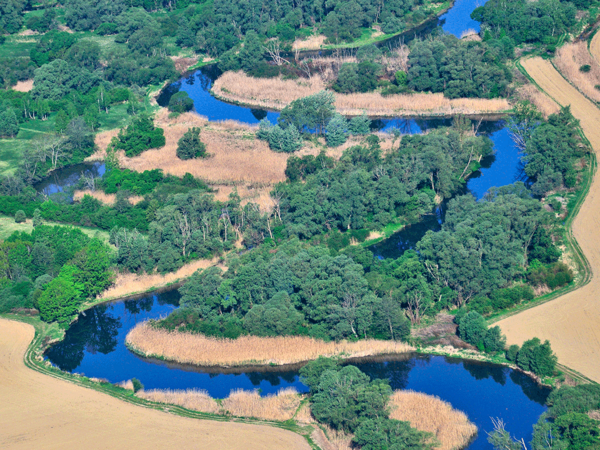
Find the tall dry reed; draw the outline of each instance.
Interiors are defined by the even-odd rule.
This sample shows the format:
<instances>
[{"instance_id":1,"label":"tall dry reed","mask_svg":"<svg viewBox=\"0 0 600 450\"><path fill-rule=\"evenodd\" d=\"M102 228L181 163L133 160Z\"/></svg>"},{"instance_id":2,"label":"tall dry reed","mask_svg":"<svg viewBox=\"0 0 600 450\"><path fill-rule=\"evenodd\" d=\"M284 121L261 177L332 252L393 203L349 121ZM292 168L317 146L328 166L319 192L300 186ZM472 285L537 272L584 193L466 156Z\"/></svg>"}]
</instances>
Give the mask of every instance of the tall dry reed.
<instances>
[{"instance_id":1,"label":"tall dry reed","mask_svg":"<svg viewBox=\"0 0 600 450\"><path fill-rule=\"evenodd\" d=\"M163 287L182 279L188 278L199 269L204 269L210 266L217 264L218 260L215 259L211 260L199 260L191 262L183 266L174 272L163 275L157 273L140 275L132 273L120 273L116 274L115 282L111 287L103 292L99 298L105 300L119 298L145 292ZM224 271L227 268L223 267Z\"/></svg>"},{"instance_id":2,"label":"tall dry reed","mask_svg":"<svg viewBox=\"0 0 600 450\"><path fill-rule=\"evenodd\" d=\"M270 337L244 336L234 340L211 338L202 335L157 329L145 321L132 329L126 337L126 343L135 351L148 356L162 357L167 360L204 366L234 366L271 364L280 365L298 363L315 359L320 356L362 357L375 355L405 353L415 349L409 345L401 342L372 340L371 339L354 342L326 342L311 338L298 336Z\"/></svg>"},{"instance_id":3,"label":"tall dry reed","mask_svg":"<svg viewBox=\"0 0 600 450\"><path fill-rule=\"evenodd\" d=\"M179 390L172 390L168 389L164 390L156 389L155 390L139 391L136 395L141 398L152 402L178 405L190 410L216 414L223 413L217 401L213 398L204 390L195 389Z\"/></svg>"},{"instance_id":4,"label":"tall dry reed","mask_svg":"<svg viewBox=\"0 0 600 450\"><path fill-rule=\"evenodd\" d=\"M302 398L294 388L281 389L276 395L269 395L262 397L255 391L234 390L230 394L228 398L222 400L222 406L225 411L235 416L252 417L269 420L278 420L283 421L291 419L298 408Z\"/></svg>"},{"instance_id":5,"label":"tall dry reed","mask_svg":"<svg viewBox=\"0 0 600 450\"><path fill-rule=\"evenodd\" d=\"M311 50L320 49L324 42L327 36L321 35L312 35L305 39L296 39L292 45L292 50Z\"/></svg>"},{"instance_id":6,"label":"tall dry reed","mask_svg":"<svg viewBox=\"0 0 600 450\"><path fill-rule=\"evenodd\" d=\"M232 415L242 417L251 417L260 419L284 421L292 419L302 400L302 396L293 388L286 388L281 390L276 394L262 397L255 391L233 390L228 397L219 402L212 398L206 391L197 389L177 390L159 390L141 391L137 393L138 397L157 403L172 404L181 406L187 409L203 412L224 415Z\"/></svg>"},{"instance_id":7,"label":"tall dry reed","mask_svg":"<svg viewBox=\"0 0 600 450\"><path fill-rule=\"evenodd\" d=\"M81 201L85 195L91 196L105 204L110 205L114 204L116 200L116 194L107 194L102 191L92 191L88 189L84 190L78 190L74 191L73 196L73 201ZM144 200L144 197L133 195L128 198L129 203L134 205Z\"/></svg>"},{"instance_id":8,"label":"tall dry reed","mask_svg":"<svg viewBox=\"0 0 600 450\"><path fill-rule=\"evenodd\" d=\"M465 114L500 113L511 109L507 99L447 99L441 94L420 93L416 94L401 94L384 97L374 91L374 93L335 94L337 111L345 115L359 115L364 112L371 116L411 116L427 114L444 115ZM242 72L226 72L214 82L212 90L215 94L228 100L271 109L282 109L293 100L310 95L324 89L324 83L319 77L314 76L309 80L285 80L281 78L261 79L252 78Z\"/></svg>"},{"instance_id":9,"label":"tall dry reed","mask_svg":"<svg viewBox=\"0 0 600 450\"><path fill-rule=\"evenodd\" d=\"M395 391L390 401L391 411L390 418L410 422L413 427L423 431L431 432L442 443L436 450L450 450L463 448L477 432L477 427L471 423L465 413L455 409L448 403L434 396L407 390L409 391Z\"/></svg>"}]
</instances>

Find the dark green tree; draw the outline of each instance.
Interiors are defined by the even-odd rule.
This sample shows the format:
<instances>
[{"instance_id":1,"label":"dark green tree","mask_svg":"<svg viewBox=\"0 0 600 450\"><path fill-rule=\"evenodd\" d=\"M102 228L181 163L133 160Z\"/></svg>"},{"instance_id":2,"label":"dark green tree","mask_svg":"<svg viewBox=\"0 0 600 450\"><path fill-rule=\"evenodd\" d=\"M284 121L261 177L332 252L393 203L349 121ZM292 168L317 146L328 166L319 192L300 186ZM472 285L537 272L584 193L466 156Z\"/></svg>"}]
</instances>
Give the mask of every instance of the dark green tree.
<instances>
[{"instance_id":1,"label":"dark green tree","mask_svg":"<svg viewBox=\"0 0 600 450\"><path fill-rule=\"evenodd\" d=\"M204 143L200 139L200 128L194 127L189 129L184 134L178 141L177 153L177 157L183 160L206 157L206 148Z\"/></svg>"}]
</instances>

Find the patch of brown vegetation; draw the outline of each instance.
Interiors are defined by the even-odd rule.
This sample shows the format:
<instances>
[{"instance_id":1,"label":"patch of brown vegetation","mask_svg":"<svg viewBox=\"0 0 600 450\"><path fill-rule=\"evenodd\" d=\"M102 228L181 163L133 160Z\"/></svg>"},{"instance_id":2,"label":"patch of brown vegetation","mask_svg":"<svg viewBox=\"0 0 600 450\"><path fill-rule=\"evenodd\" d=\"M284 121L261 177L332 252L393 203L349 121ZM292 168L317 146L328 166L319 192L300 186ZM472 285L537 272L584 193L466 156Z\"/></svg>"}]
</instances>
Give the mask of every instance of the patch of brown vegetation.
<instances>
[{"instance_id":1,"label":"patch of brown vegetation","mask_svg":"<svg viewBox=\"0 0 600 450\"><path fill-rule=\"evenodd\" d=\"M345 115L359 115L365 113L371 116L416 116L426 114L432 115L473 114L501 113L511 109L508 101L504 99L447 99L441 94L430 94L426 93L394 95L385 97L375 93L335 94L337 111ZM281 78L259 79L250 77L242 72L226 72L214 82L212 90L216 95L226 100L269 109L281 110L292 101L315 93L324 89L324 83L319 77L314 76L309 80L285 80Z\"/></svg>"},{"instance_id":2,"label":"patch of brown vegetation","mask_svg":"<svg viewBox=\"0 0 600 450\"><path fill-rule=\"evenodd\" d=\"M92 450L128 450L142 448L172 450L202 449L207 450L245 450L250 449L273 450L308 450L310 446L302 436L276 427L229 422L221 422L180 417L153 409L140 407L107 395L27 368L23 362L26 349L34 337L35 331L31 325L0 319L0 399L0 427L1 432L0 447L4 450L48 450L52 449L73 450L84 448Z\"/></svg>"},{"instance_id":3,"label":"patch of brown vegetation","mask_svg":"<svg viewBox=\"0 0 600 450\"><path fill-rule=\"evenodd\" d=\"M395 391L390 400L391 411L390 418L410 422L411 426L420 430L432 433L440 443L438 450L450 450L464 448L477 432L477 427L470 422L466 414L461 411L454 409L450 403L443 401L437 397L408 390Z\"/></svg>"},{"instance_id":4,"label":"patch of brown vegetation","mask_svg":"<svg viewBox=\"0 0 600 450\"><path fill-rule=\"evenodd\" d=\"M176 271L162 275L158 273L150 274L119 273L117 274L113 285L102 293L99 299L106 300L124 297L146 292L166 286L189 277L199 269L203 269L217 264L218 260L215 259L211 260L200 260L194 261L185 265Z\"/></svg>"},{"instance_id":5,"label":"patch of brown vegetation","mask_svg":"<svg viewBox=\"0 0 600 450\"><path fill-rule=\"evenodd\" d=\"M175 362L205 366L277 365L293 364L313 360L320 356L330 357L340 355L348 358L387 354L407 353L415 349L409 345L401 342L372 340L368 339L355 342L326 342L311 338L298 336L268 337L244 336L234 340L210 338L200 334L194 334L155 328L147 322L139 324L129 332L125 341L134 351L148 356L159 357Z\"/></svg>"},{"instance_id":6,"label":"patch of brown vegetation","mask_svg":"<svg viewBox=\"0 0 600 450\"><path fill-rule=\"evenodd\" d=\"M175 67L176 70L181 73L185 72L188 68L192 66L198 62L198 58L188 58L175 56L171 56L172 61L173 60Z\"/></svg>"},{"instance_id":7,"label":"patch of brown vegetation","mask_svg":"<svg viewBox=\"0 0 600 450\"><path fill-rule=\"evenodd\" d=\"M596 101L600 101L600 91L594 87L600 85L600 66L587 49L587 43L583 41L572 43L567 43L559 48L553 61L555 65L563 76L576 86L588 97ZM582 65L589 65L592 69L587 73L579 70Z\"/></svg>"},{"instance_id":8,"label":"patch of brown vegetation","mask_svg":"<svg viewBox=\"0 0 600 450\"><path fill-rule=\"evenodd\" d=\"M116 198L116 194L107 194L102 191L93 191L89 190L75 190L73 196L73 200L77 202L82 200L85 195L89 195L105 204L110 205L114 204ZM132 195L128 199L131 204L134 205L144 200L144 197Z\"/></svg>"},{"instance_id":9,"label":"patch of brown vegetation","mask_svg":"<svg viewBox=\"0 0 600 450\"><path fill-rule=\"evenodd\" d=\"M550 115L557 113L560 109L559 105L550 98L538 90L533 84L528 83L521 86L516 89L517 94L521 99L530 101L546 118Z\"/></svg>"},{"instance_id":10,"label":"patch of brown vegetation","mask_svg":"<svg viewBox=\"0 0 600 450\"><path fill-rule=\"evenodd\" d=\"M11 88L14 90L20 92L28 92L32 90L33 88L34 81L35 80L31 79L30 80L20 81L18 81L16 85Z\"/></svg>"},{"instance_id":11,"label":"patch of brown vegetation","mask_svg":"<svg viewBox=\"0 0 600 450\"><path fill-rule=\"evenodd\" d=\"M600 184L596 173L590 190L572 225L572 234L578 243L594 274L589 283L583 287L549 302L534 307L497 322L507 337L507 343L520 345L526 340L535 337L550 341L560 363L575 370L596 382L600 382L600 323L598 319L600 315L600 278L598 274L600 270L600 239L598 239L598 223L600 223ZM545 92L562 105L570 105L572 114L579 120L583 131L597 154L600 150L600 112L597 107L566 81L554 68L551 63L540 58L531 58L522 61L522 65L528 73Z\"/></svg>"},{"instance_id":12,"label":"patch of brown vegetation","mask_svg":"<svg viewBox=\"0 0 600 450\"><path fill-rule=\"evenodd\" d=\"M292 47L293 50L311 50L320 49L324 44L325 39L326 41L326 36L322 35L312 35L307 38L300 40L301 39L296 39L293 44Z\"/></svg>"},{"instance_id":13,"label":"patch of brown vegetation","mask_svg":"<svg viewBox=\"0 0 600 450\"><path fill-rule=\"evenodd\" d=\"M411 331L411 335L415 338L422 340L424 345L431 345L450 346L459 349L469 349L476 350L476 348L461 340L456 334L457 326L454 322L454 316L443 312L440 312L435 318L435 322L428 326L420 328L413 328Z\"/></svg>"}]
</instances>

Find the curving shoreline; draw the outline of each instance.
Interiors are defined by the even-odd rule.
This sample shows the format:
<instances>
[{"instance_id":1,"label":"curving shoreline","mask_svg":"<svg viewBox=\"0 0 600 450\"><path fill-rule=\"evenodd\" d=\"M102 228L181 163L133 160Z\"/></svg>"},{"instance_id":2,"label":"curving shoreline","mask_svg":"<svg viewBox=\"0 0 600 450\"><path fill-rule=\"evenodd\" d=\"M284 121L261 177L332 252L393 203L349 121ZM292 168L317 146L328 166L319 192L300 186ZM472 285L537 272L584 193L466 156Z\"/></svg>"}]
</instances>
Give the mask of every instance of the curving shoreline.
<instances>
[{"instance_id":1,"label":"curving shoreline","mask_svg":"<svg viewBox=\"0 0 600 450\"><path fill-rule=\"evenodd\" d=\"M467 98L447 99L441 93L435 94L430 93L398 94L384 97L376 93L336 94L336 110L347 117L365 114L371 117L446 117L458 114L476 116L496 116L508 113L513 109L506 99L473 99ZM276 111L280 111L292 101L318 92L326 88L324 83L316 76L309 80L285 80L278 78L267 79L250 77L242 72L225 72L214 82L210 92L216 99L239 105Z\"/></svg>"},{"instance_id":2,"label":"curving shoreline","mask_svg":"<svg viewBox=\"0 0 600 450\"><path fill-rule=\"evenodd\" d=\"M414 352L415 348L405 343L392 341L364 340L353 342L326 342L307 337L296 336L268 337L244 336L234 340L209 338L202 335L157 329L148 322L144 322L135 326L128 334L125 341L129 350L140 356L179 363L205 367L213 367L280 366L303 363L321 356L331 357L338 356L346 359L367 357L381 355L396 355Z\"/></svg>"}]
</instances>

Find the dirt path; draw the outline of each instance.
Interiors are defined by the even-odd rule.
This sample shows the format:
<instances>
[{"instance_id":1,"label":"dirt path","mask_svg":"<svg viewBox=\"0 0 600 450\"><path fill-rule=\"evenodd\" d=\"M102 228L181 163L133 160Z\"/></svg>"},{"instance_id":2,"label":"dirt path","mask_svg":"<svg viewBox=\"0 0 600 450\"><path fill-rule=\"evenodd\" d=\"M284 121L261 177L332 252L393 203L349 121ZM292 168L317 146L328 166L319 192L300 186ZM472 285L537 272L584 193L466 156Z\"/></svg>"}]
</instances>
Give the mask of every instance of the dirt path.
<instances>
[{"instance_id":1,"label":"dirt path","mask_svg":"<svg viewBox=\"0 0 600 450\"><path fill-rule=\"evenodd\" d=\"M586 199L573 223L572 231L595 275L589 284L566 295L498 322L506 336L509 344L522 344L524 340L537 336L542 340L549 339L560 363L576 370L595 381L600 382L600 277L597 276L600 271L600 183L596 175ZM554 69L550 62L537 58L522 61L523 67L544 91L562 105L571 105L572 114L580 120L583 131L591 143L597 155L600 151L600 110L574 88Z\"/></svg>"},{"instance_id":2,"label":"dirt path","mask_svg":"<svg viewBox=\"0 0 600 450\"><path fill-rule=\"evenodd\" d=\"M32 450L58 449L65 450L96 449L212 449L217 450L232 449L236 450L257 449L309 449L307 442L299 435L274 427L189 419L135 406L98 392L38 373L25 367L23 357L27 347L34 336L34 329L30 325L0 319L0 448L7 450L22 449Z\"/></svg>"}]
</instances>

